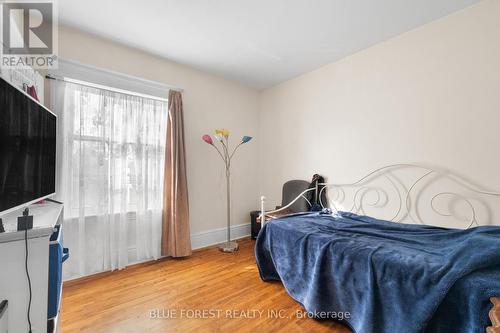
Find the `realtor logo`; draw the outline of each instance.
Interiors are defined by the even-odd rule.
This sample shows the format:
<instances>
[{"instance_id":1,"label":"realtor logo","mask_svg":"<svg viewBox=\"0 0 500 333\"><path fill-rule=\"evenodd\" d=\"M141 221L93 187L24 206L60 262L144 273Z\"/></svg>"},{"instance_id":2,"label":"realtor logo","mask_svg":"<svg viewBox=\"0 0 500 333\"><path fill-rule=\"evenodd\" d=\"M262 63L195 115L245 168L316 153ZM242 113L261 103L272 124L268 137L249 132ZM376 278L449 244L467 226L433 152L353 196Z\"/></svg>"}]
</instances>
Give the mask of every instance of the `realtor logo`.
<instances>
[{"instance_id":1,"label":"realtor logo","mask_svg":"<svg viewBox=\"0 0 500 333\"><path fill-rule=\"evenodd\" d=\"M35 68L55 68L56 61L55 50L56 32L55 7L53 1L46 1L42 2L2 2L2 12L1 16L2 22L1 26L2 30L2 52L1 67L24 67L29 66Z\"/></svg>"}]
</instances>

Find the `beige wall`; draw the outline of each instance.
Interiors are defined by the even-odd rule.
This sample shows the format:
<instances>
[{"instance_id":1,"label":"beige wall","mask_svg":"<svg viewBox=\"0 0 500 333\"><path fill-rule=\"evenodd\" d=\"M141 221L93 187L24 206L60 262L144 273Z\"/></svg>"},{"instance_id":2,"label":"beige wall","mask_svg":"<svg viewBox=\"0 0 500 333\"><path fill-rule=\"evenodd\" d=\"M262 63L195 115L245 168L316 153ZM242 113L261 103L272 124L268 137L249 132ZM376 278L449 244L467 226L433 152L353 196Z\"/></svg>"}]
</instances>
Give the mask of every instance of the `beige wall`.
<instances>
[{"instance_id":1,"label":"beige wall","mask_svg":"<svg viewBox=\"0 0 500 333\"><path fill-rule=\"evenodd\" d=\"M379 166L400 162L417 162L443 166L468 176L480 185L500 189L500 156L496 150L499 142L500 104L500 1L486 0L479 4L436 21L262 92L102 39L63 27L59 31L59 53L62 58L184 88L185 113L192 234L224 227L224 179L222 165L214 152L199 139L201 135L216 127L232 128L235 137L247 134L256 137L255 141L243 148L235 161L233 184L233 224L248 223L248 211L258 208L257 198L262 193L269 197L268 208L280 201L281 184L287 179L300 178L309 179L315 171L324 174L332 181L349 181Z\"/></svg>"},{"instance_id":2,"label":"beige wall","mask_svg":"<svg viewBox=\"0 0 500 333\"><path fill-rule=\"evenodd\" d=\"M59 54L61 58L179 87L184 89L183 97L184 109L191 221L191 233L195 234L225 226L225 193L223 165L215 151L201 140L201 136L216 128L224 127L232 130L233 141L237 141L244 135L256 136L255 140L241 148L235 160L233 170L233 224L249 223L249 212L257 207L259 194L258 183L258 129L259 93L255 90L233 82L211 75L130 48L65 27L59 27Z\"/></svg>"},{"instance_id":3,"label":"beige wall","mask_svg":"<svg viewBox=\"0 0 500 333\"><path fill-rule=\"evenodd\" d=\"M269 207L279 202L281 182L291 178L309 179L316 171L336 182L351 181L380 166L400 162L417 162L443 166L467 176L479 184L495 189L500 189L500 36L500 0L487 0L478 4L394 38L346 58L266 90L262 94L260 143L263 183L263 192L270 198Z\"/></svg>"}]
</instances>

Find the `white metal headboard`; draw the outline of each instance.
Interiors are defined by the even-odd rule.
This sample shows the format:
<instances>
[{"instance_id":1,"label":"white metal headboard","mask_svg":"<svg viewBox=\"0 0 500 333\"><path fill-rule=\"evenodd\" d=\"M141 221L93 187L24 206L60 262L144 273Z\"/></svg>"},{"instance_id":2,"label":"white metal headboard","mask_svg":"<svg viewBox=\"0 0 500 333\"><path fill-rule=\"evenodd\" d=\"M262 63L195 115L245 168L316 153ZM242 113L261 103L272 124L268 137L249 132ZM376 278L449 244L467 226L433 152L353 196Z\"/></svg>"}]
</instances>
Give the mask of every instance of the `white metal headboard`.
<instances>
[{"instance_id":1,"label":"white metal headboard","mask_svg":"<svg viewBox=\"0 0 500 333\"><path fill-rule=\"evenodd\" d=\"M500 225L500 192L487 191L475 185L470 181L447 170L416 164L407 163L389 165L376 169L355 182L334 184L330 183L319 184L324 186L319 193L320 202L322 197L322 191L328 190L328 203L321 202L322 207L328 207L335 211L350 211L357 214L366 215L396 222L409 223L417 223L450 227L469 228L473 226L493 224ZM306 193L317 190L312 188L303 191L292 201L287 205L276 210L265 212L265 197L261 197L261 216L279 212L288 208L298 200L302 198L306 199Z\"/></svg>"}]
</instances>

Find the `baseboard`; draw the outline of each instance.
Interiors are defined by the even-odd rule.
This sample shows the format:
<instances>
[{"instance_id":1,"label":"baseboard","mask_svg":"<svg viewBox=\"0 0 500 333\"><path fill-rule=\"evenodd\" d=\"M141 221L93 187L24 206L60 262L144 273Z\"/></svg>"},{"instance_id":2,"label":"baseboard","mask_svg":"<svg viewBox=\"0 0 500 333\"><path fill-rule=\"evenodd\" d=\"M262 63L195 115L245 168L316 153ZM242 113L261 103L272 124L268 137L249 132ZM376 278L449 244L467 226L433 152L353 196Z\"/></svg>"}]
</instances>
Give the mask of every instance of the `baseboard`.
<instances>
[{"instance_id":1,"label":"baseboard","mask_svg":"<svg viewBox=\"0 0 500 333\"><path fill-rule=\"evenodd\" d=\"M191 241L192 249L197 249L221 243L226 241L226 237L227 228L218 228L207 231L191 235ZM231 239L237 239L246 237L250 236L251 230L251 223L243 224L235 225L231 226Z\"/></svg>"},{"instance_id":2,"label":"baseboard","mask_svg":"<svg viewBox=\"0 0 500 333\"><path fill-rule=\"evenodd\" d=\"M225 242L227 237L226 233L228 229L224 228L218 228L190 235L191 245L193 250L207 247ZM251 223L235 225L231 226L231 240L249 237L251 233ZM146 259L138 261L131 259L136 256L136 247L129 247L128 250L129 264L127 265L132 265L152 260L151 258Z\"/></svg>"}]
</instances>

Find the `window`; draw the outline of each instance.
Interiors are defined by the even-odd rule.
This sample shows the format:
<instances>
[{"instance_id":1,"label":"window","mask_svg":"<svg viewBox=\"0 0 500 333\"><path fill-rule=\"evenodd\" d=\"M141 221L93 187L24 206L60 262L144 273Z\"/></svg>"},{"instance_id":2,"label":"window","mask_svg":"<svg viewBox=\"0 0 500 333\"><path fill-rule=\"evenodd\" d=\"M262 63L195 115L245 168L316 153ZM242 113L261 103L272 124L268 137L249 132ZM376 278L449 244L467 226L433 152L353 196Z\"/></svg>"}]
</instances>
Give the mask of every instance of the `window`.
<instances>
[{"instance_id":1,"label":"window","mask_svg":"<svg viewBox=\"0 0 500 333\"><path fill-rule=\"evenodd\" d=\"M167 109L166 101L121 93L67 82L64 97L65 124L66 168L68 186L65 190L66 204L66 216L90 216L108 214L139 212L155 209L161 204L166 133Z\"/></svg>"}]
</instances>

